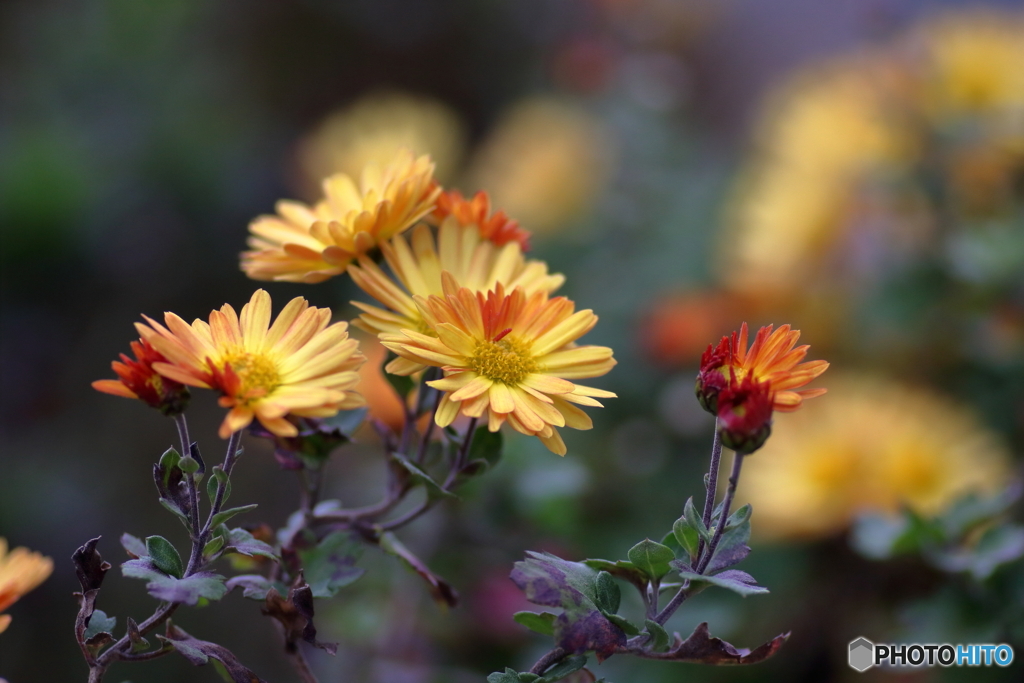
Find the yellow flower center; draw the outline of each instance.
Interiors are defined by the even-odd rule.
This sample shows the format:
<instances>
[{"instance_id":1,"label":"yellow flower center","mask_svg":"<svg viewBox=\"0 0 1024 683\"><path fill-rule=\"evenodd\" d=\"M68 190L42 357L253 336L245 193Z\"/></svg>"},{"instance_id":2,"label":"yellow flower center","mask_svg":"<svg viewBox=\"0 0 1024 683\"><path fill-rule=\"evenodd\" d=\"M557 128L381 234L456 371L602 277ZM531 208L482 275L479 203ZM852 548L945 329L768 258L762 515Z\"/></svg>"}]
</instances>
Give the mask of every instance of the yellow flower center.
<instances>
[{"instance_id":1,"label":"yellow flower center","mask_svg":"<svg viewBox=\"0 0 1024 683\"><path fill-rule=\"evenodd\" d=\"M280 385L281 381L276 363L266 355L240 350L224 356L223 362L231 365L232 370L237 374L241 383L241 387L236 398L259 398L267 395Z\"/></svg>"},{"instance_id":2,"label":"yellow flower center","mask_svg":"<svg viewBox=\"0 0 1024 683\"><path fill-rule=\"evenodd\" d=\"M496 341L479 341L469 362L470 367L479 374L495 382L501 382L507 385L517 385L529 374L538 370L538 365L529 353L529 348L517 339L506 337Z\"/></svg>"}]
</instances>

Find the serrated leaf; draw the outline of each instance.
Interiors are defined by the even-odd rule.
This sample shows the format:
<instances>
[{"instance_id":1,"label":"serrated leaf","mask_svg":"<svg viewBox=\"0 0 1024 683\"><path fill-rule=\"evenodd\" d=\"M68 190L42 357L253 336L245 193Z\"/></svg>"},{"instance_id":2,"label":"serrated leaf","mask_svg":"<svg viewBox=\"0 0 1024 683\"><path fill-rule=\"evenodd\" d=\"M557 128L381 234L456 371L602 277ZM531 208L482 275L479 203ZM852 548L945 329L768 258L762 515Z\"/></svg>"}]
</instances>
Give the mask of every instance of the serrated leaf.
<instances>
[{"instance_id":1,"label":"serrated leaf","mask_svg":"<svg viewBox=\"0 0 1024 683\"><path fill-rule=\"evenodd\" d=\"M146 588L148 593L155 598L173 603L198 604L200 599L219 600L227 591L223 577L209 572L198 572L187 577L179 578L168 575L157 568L150 558L127 561L121 565L123 576L142 579L148 582Z\"/></svg>"},{"instance_id":2,"label":"serrated leaf","mask_svg":"<svg viewBox=\"0 0 1024 683\"><path fill-rule=\"evenodd\" d=\"M744 596L768 593L768 589L762 586L758 586L755 579L750 575L740 570L727 570L715 575L705 575L690 571L679 571L679 575L684 579L688 579L693 583L703 583L724 588Z\"/></svg>"},{"instance_id":3,"label":"serrated leaf","mask_svg":"<svg viewBox=\"0 0 1024 683\"><path fill-rule=\"evenodd\" d=\"M148 554L145 543L139 538L127 533L123 533L120 539L121 544L128 554L135 560Z\"/></svg>"},{"instance_id":4,"label":"serrated leaf","mask_svg":"<svg viewBox=\"0 0 1024 683\"><path fill-rule=\"evenodd\" d=\"M216 527L224 523L236 515L256 509L259 504L250 504L221 511L213 517L211 525L212 527Z\"/></svg>"},{"instance_id":5,"label":"serrated leaf","mask_svg":"<svg viewBox=\"0 0 1024 683\"><path fill-rule=\"evenodd\" d=\"M161 536L150 536L145 539L147 554L155 566L164 573L179 578L184 574L184 568L181 558L174 546L166 539Z\"/></svg>"},{"instance_id":6,"label":"serrated leaf","mask_svg":"<svg viewBox=\"0 0 1024 683\"><path fill-rule=\"evenodd\" d=\"M363 546L352 533L344 531L335 531L323 538L315 547L299 551L305 578L310 587L313 597L320 598L332 597L341 588L355 581L365 573L364 569L355 566L363 550Z\"/></svg>"},{"instance_id":7,"label":"serrated leaf","mask_svg":"<svg viewBox=\"0 0 1024 683\"><path fill-rule=\"evenodd\" d=\"M621 594L619 587L608 571L599 571L596 580L596 588L595 592L596 596L595 604L603 611L609 612L613 614L617 612L620 604Z\"/></svg>"},{"instance_id":8,"label":"serrated leaf","mask_svg":"<svg viewBox=\"0 0 1024 683\"><path fill-rule=\"evenodd\" d=\"M108 617L104 611L97 609L93 611L84 634L86 641L91 640L97 636L104 633L108 634L112 636L117 621L116 617Z\"/></svg>"},{"instance_id":9,"label":"serrated leaf","mask_svg":"<svg viewBox=\"0 0 1024 683\"><path fill-rule=\"evenodd\" d=\"M554 632L554 623L556 618L555 614L547 612L538 613L529 611L521 611L513 614L513 620L530 630L542 635L553 636Z\"/></svg>"},{"instance_id":10,"label":"serrated leaf","mask_svg":"<svg viewBox=\"0 0 1024 683\"><path fill-rule=\"evenodd\" d=\"M670 571L669 563L675 559L675 555L671 549L659 543L646 539L636 545L628 551L628 557L632 564L643 571L654 580L659 579Z\"/></svg>"},{"instance_id":11,"label":"serrated leaf","mask_svg":"<svg viewBox=\"0 0 1024 683\"><path fill-rule=\"evenodd\" d=\"M665 628L653 620L648 619L645 622L646 631L651 635L651 649L656 652L665 652L669 647L671 639Z\"/></svg>"},{"instance_id":12,"label":"serrated leaf","mask_svg":"<svg viewBox=\"0 0 1024 683\"><path fill-rule=\"evenodd\" d=\"M212 469L211 475L207 482L207 494L211 505L215 504L217 490L220 486L224 486L224 491L221 501L221 505L225 504L230 496L232 489L230 478L220 465L216 465Z\"/></svg>"}]
</instances>

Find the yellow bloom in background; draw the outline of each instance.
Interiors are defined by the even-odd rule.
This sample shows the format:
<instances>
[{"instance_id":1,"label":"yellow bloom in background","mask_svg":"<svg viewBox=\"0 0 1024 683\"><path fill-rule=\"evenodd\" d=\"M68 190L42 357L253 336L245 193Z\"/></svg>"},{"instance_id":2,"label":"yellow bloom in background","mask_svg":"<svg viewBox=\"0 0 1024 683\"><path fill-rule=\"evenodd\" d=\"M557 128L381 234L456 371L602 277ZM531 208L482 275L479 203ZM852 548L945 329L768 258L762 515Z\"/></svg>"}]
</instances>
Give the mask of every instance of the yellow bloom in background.
<instances>
[{"instance_id":1,"label":"yellow bloom in background","mask_svg":"<svg viewBox=\"0 0 1024 683\"><path fill-rule=\"evenodd\" d=\"M356 257L397 235L434 210L437 197L442 191L433 179L434 165L428 156L416 157L406 149L387 165L370 164L363 170L358 185L350 176L340 173L323 180L324 199L311 207L300 202L284 200L277 202L277 215L259 217L249 225L251 234L248 243L252 250L242 254L241 268L252 279L316 283L341 274Z\"/></svg>"},{"instance_id":2,"label":"yellow bloom in background","mask_svg":"<svg viewBox=\"0 0 1024 683\"><path fill-rule=\"evenodd\" d=\"M858 514L866 512L896 512L903 504L924 515L934 515L967 492L992 493L1007 485L1011 471L1008 449L996 434L983 427L969 410L927 390L912 388L883 379L837 375L829 380L829 400L809 402L798 412L776 416L771 437L756 457L746 459L736 497L752 504L755 511L754 533L763 539L824 537L845 530Z\"/></svg>"},{"instance_id":3,"label":"yellow bloom in background","mask_svg":"<svg viewBox=\"0 0 1024 683\"><path fill-rule=\"evenodd\" d=\"M523 101L507 112L478 152L469 173L472 185L487 190L496 203L518 219L526 229L539 233L553 231L586 213L609 179L612 153L608 145L609 133L592 117L582 110L551 99L536 98Z\"/></svg>"},{"instance_id":4,"label":"yellow bloom in background","mask_svg":"<svg viewBox=\"0 0 1024 683\"><path fill-rule=\"evenodd\" d=\"M519 243L514 240L501 246L482 238L476 225L461 226L454 218L447 218L440 227L436 241L430 229L423 224L413 229L411 245L400 235L381 248L394 278L390 277L369 258L360 258L358 266L350 266L349 274L357 285L387 308L382 308L358 302L351 302L364 312L354 324L367 331L377 334L397 334L406 329L436 337L414 298L443 294L442 272L448 272L459 285L475 292L486 292L500 283L510 290L521 286L527 295L537 292L552 293L564 283L564 275L548 273L547 264L541 261L525 259ZM423 365L406 359L395 359L388 370L400 374L410 374L422 369Z\"/></svg>"},{"instance_id":5,"label":"yellow bloom in background","mask_svg":"<svg viewBox=\"0 0 1024 683\"><path fill-rule=\"evenodd\" d=\"M615 397L613 393L579 385L570 380L603 376L616 364L611 348L596 346L575 346L575 342L595 325L598 317L589 310L574 312L574 303L561 296L550 300L542 290L528 296L520 286L508 293L500 283L485 294L459 286L453 277L444 274L444 296L416 297L423 317L438 336L432 336L409 330L380 336L384 346L413 363L441 367L446 376L429 384L445 393L434 418L439 426L449 426L460 413L472 418L486 417L490 431L497 431L505 421L520 433L537 436L551 451L563 456L567 450L556 428L566 426L583 430L593 427L589 416L575 405L602 406L595 398Z\"/></svg>"},{"instance_id":6,"label":"yellow bloom in background","mask_svg":"<svg viewBox=\"0 0 1024 683\"><path fill-rule=\"evenodd\" d=\"M271 298L264 290L257 290L238 316L229 304L211 312L209 323L197 319L190 325L174 313L165 313L166 327L147 317L147 324L136 323L140 335L167 359L167 363L154 363L153 367L164 376L187 385L221 391L220 406L230 409L220 428L222 439L247 426L255 419L276 436L296 436L297 430L287 416L318 418L334 416L339 410L358 407L364 404L363 398L353 390L359 379L358 369L365 359L358 349L357 341L349 338L347 322L330 324L330 309L312 307L300 296L289 302L271 325Z\"/></svg>"},{"instance_id":7,"label":"yellow bloom in background","mask_svg":"<svg viewBox=\"0 0 1024 683\"><path fill-rule=\"evenodd\" d=\"M53 560L20 546L9 552L6 539L0 536L0 612L4 611L25 594L34 589L49 577L53 569ZM11 621L11 615L0 614L0 633L5 632Z\"/></svg>"},{"instance_id":8,"label":"yellow bloom in background","mask_svg":"<svg viewBox=\"0 0 1024 683\"><path fill-rule=\"evenodd\" d=\"M466 130L457 113L440 101L400 92L389 91L373 93L330 115L300 144L298 156L301 169L309 185L318 186L322 178L339 172L357 178L364 167L372 164L387 165L405 148L418 155L428 154L436 165L435 176L444 183L451 180L461 163L465 149Z\"/></svg>"}]
</instances>

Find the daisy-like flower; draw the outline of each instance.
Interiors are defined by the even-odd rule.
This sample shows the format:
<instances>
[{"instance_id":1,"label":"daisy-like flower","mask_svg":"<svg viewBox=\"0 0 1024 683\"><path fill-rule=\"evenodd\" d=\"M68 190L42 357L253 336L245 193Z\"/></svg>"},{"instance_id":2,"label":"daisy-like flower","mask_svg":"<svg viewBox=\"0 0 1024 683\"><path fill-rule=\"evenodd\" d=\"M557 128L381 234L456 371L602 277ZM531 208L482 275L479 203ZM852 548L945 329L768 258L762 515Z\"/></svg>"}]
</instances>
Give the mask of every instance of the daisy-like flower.
<instances>
[{"instance_id":1,"label":"daisy-like flower","mask_svg":"<svg viewBox=\"0 0 1024 683\"><path fill-rule=\"evenodd\" d=\"M353 391L359 376L357 370L365 359L359 351L357 341L348 337L347 323L341 322L330 325L331 310L309 306L305 299L298 297L289 302L271 326L271 298L264 290L257 290L238 316L230 304L210 313L209 323L196 319L191 326L174 313L165 313L166 327L146 316L147 324L137 323L138 332L168 361L154 363L153 368L165 377L187 385L218 390L222 393L219 405L230 409L220 428L222 438L248 426L255 418L269 431L280 437L297 436L297 428L286 416L318 418L334 416L339 410L363 406L363 398Z\"/></svg>"},{"instance_id":2,"label":"daisy-like flower","mask_svg":"<svg viewBox=\"0 0 1024 683\"><path fill-rule=\"evenodd\" d=\"M787 323L774 330L772 324L760 328L752 345L748 346L748 325L743 323L739 332L723 338L715 349L710 344L703 357L696 388L698 398L706 409L717 414L717 399L728 380L750 376L754 381L767 383L774 397L773 409L782 412L796 411L804 400L822 395L828 391L824 388L796 390L814 380L828 368L829 362L822 360L801 362L807 354L810 345L795 346L801 332L792 329Z\"/></svg>"},{"instance_id":3,"label":"daisy-like flower","mask_svg":"<svg viewBox=\"0 0 1024 683\"><path fill-rule=\"evenodd\" d=\"M6 539L0 536L0 612L4 611L20 598L46 580L52 572L53 564L51 559L20 546L9 553ZM0 614L0 633L6 630L11 620L11 615Z\"/></svg>"},{"instance_id":4,"label":"daisy-like flower","mask_svg":"<svg viewBox=\"0 0 1024 683\"><path fill-rule=\"evenodd\" d=\"M465 199L457 189L441 193L438 198L434 216L439 221L453 215L460 225L467 226L471 225L476 226L482 238L501 247L511 241L517 241L524 252L529 251L530 247L529 243L530 233L519 226L518 222L508 217L504 211L498 211L492 214L489 195L484 191L479 191L470 199Z\"/></svg>"},{"instance_id":5,"label":"daisy-like flower","mask_svg":"<svg viewBox=\"0 0 1024 683\"><path fill-rule=\"evenodd\" d=\"M383 168L373 163L364 168L359 185L349 176L341 173L330 176L323 181L324 199L312 207L296 201L278 201L277 215L259 217L250 224L249 251L242 253L241 269L252 279L317 283L341 274L353 259L405 230L432 211L441 189L433 180L433 164L428 156L414 157L411 152L403 151L395 161Z\"/></svg>"},{"instance_id":6,"label":"daisy-like flower","mask_svg":"<svg viewBox=\"0 0 1024 683\"><path fill-rule=\"evenodd\" d=\"M96 390L110 394L140 400L167 415L176 415L182 413L187 405L189 398L188 388L179 382L161 376L153 367L153 363L166 362L167 359L144 340L130 342L134 360L122 353L119 361L113 361L111 365L119 380L107 379L94 381L92 385Z\"/></svg>"},{"instance_id":7,"label":"daisy-like flower","mask_svg":"<svg viewBox=\"0 0 1024 683\"><path fill-rule=\"evenodd\" d=\"M416 363L444 368L445 377L428 384L444 393L434 419L439 426L449 426L460 413L473 418L487 418L489 430L497 431L505 421L522 434L535 435L553 452L563 456L567 450L556 427L566 426L583 430L593 427L589 416L575 405L602 406L596 399L616 396L610 392L575 384L572 380L603 376L615 365L612 348L596 346L575 346L575 341L597 324L597 316L590 310L574 312L574 303L564 297L550 298L540 290L528 296L521 286L507 293L501 282L485 294L460 286L449 273L443 274L443 296L416 297L422 313L439 336L435 337L410 330L380 336L384 345L402 357Z\"/></svg>"},{"instance_id":8,"label":"daisy-like flower","mask_svg":"<svg viewBox=\"0 0 1024 683\"><path fill-rule=\"evenodd\" d=\"M443 294L442 273L448 272L459 285L475 292L487 292L501 282L508 292L520 286L528 296L536 292L551 293L562 285L565 278L560 274L549 274L545 262L525 259L519 241L511 240L500 246L484 238L475 224L461 225L455 218L449 217L440 226L436 242L430 229L423 224L413 229L411 245L401 235L381 247L394 278L390 277L369 258L360 258L358 266L352 265L348 272L356 284L387 308L382 308L358 302L351 302L365 313L354 324L373 334L397 334L404 330L412 330L431 336L437 336L414 298ZM403 375L413 374L424 367L421 363L399 357L388 366L388 372Z\"/></svg>"}]
</instances>

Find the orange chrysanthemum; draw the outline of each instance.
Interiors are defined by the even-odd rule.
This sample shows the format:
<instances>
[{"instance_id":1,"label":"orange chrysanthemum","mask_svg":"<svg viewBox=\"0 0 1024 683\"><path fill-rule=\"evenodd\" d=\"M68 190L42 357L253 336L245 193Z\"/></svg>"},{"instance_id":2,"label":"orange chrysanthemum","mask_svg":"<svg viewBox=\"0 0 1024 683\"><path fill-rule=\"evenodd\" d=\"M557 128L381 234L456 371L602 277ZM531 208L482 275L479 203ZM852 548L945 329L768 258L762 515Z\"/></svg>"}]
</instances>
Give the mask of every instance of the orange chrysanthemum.
<instances>
[{"instance_id":1,"label":"orange chrysanthemum","mask_svg":"<svg viewBox=\"0 0 1024 683\"><path fill-rule=\"evenodd\" d=\"M436 221L442 221L449 216L453 216L463 226L475 225L482 238L501 246L513 241L518 242L523 252L529 251L530 232L520 227L517 221L510 219L503 210L490 214L490 199L487 192L479 191L470 199L466 199L457 189L440 193L437 202L437 206L433 214Z\"/></svg>"},{"instance_id":2,"label":"orange chrysanthemum","mask_svg":"<svg viewBox=\"0 0 1024 683\"><path fill-rule=\"evenodd\" d=\"M355 283L387 308L386 309L357 302L351 302L364 312L354 324L373 334L396 334L407 328L436 337L417 305L415 298L443 294L442 273L448 271L459 285L475 292L486 292L500 282L509 290L522 286L527 296L539 290L550 294L562 285L565 279L562 274L549 274L545 262L525 259L518 241L511 241L501 246L482 238L475 225L462 226L452 217L441 223L436 241L428 227L424 225L417 226L412 233L411 245L401 236L397 236L388 244L382 245L382 251L394 278L389 276L369 258L363 257L348 270ZM406 375L422 369L424 365L403 359L397 359L388 367L389 372Z\"/></svg>"},{"instance_id":3,"label":"orange chrysanthemum","mask_svg":"<svg viewBox=\"0 0 1024 683\"><path fill-rule=\"evenodd\" d=\"M8 554L7 540L0 536L0 612L4 611L21 597L38 586L52 574L53 564L51 559L22 547L16 548ZM10 615L0 614L0 633L6 630L11 620Z\"/></svg>"},{"instance_id":4,"label":"orange chrysanthemum","mask_svg":"<svg viewBox=\"0 0 1024 683\"><path fill-rule=\"evenodd\" d=\"M358 382L358 368L365 359L359 351L357 341L348 337L347 323L341 322L330 325L331 310L309 306L305 299L298 297L288 303L271 326L271 298L264 290L257 290L238 316L229 304L211 313L209 323L197 319L190 325L173 313L165 313L165 327L147 317L147 324L136 323L140 335L169 360L152 366L163 376L187 385L220 390L220 406L231 409L219 429L222 439L249 425L254 418L275 435L285 437L297 435L296 427L285 416L319 418L332 416L340 410L361 406L365 401L352 390Z\"/></svg>"},{"instance_id":5,"label":"orange chrysanthemum","mask_svg":"<svg viewBox=\"0 0 1024 683\"><path fill-rule=\"evenodd\" d=\"M350 176L338 173L323 180L324 199L312 207L296 201L278 201L276 216L260 216L250 224L249 251L243 253L241 267L252 279L317 283L342 273L355 258L405 230L432 211L441 189L433 179L434 164L427 155L417 158L405 150L393 163L382 168L372 164L364 169L359 186Z\"/></svg>"},{"instance_id":6,"label":"orange chrysanthemum","mask_svg":"<svg viewBox=\"0 0 1024 683\"><path fill-rule=\"evenodd\" d=\"M696 385L696 394L703 408L716 415L718 396L731 380L749 377L755 382L768 384L774 397L773 410L789 413L799 408L803 400L822 395L828 391L823 388L794 391L820 376L830 364L822 360L801 363L810 346L794 347L800 335L799 330L792 330L787 323L773 332L773 325L761 327L748 350L748 326L744 321L739 332L722 338L717 347L709 344L702 357Z\"/></svg>"},{"instance_id":7,"label":"orange chrysanthemum","mask_svg":"<svg viewBox=\"0 0 1024 683\"><path fill-rule=\"evenodd\" d=\"M120 357L121 361L112 361L112 368L119 378L118 380L107 379L94 381L92 385L96 390L110 394L140 400L168 415L180 414L187 405L189 394L187 387L180 383L162 376L153 368L153 363L166 362L166 358L152 347L147 341L141 339L130 343L131 349L135 357L135 361L122 353Z\"/></svg>"},{"instance_id":8,"label":"orange chrysanthemum","mask_svg":"<svg viewBox=\"0 0 1024 683\"><path fill-rule=\"evenodd\" d=\"M439 426L449 426L460 413L473 418L487 417L489 430L496 432L505 421L521 433L537 436L551 451L563 456L567 450L556 427L592 428L590 417L575 405L602 406L595 398L614 397L613 393L580 385L568 380L604 376L615 364L612 349L598 346L575 346L575 341L595 325L598 317L590 310L574 312L574 303L564 297L550 298L541 290L528 296L520 286L507 294L501 282L486 294L461 287L449 273L443 273L443 296L416 297L420 310L438 337L404 329L401 334L381 335L382 343L401 357L420 364L442 367L446 376L429 384L445 393L434 418Z\"/></svg>"}]
</instances>

